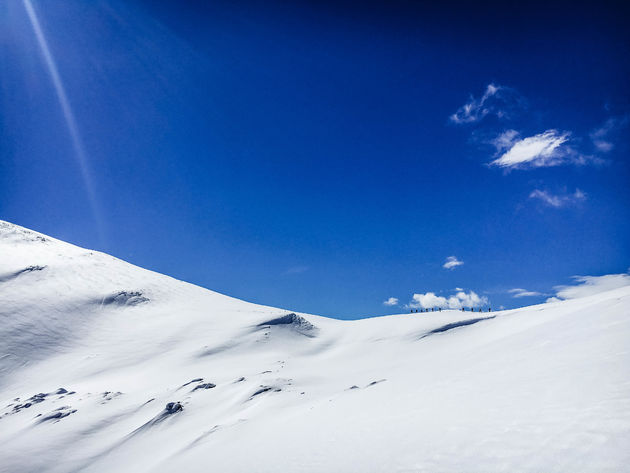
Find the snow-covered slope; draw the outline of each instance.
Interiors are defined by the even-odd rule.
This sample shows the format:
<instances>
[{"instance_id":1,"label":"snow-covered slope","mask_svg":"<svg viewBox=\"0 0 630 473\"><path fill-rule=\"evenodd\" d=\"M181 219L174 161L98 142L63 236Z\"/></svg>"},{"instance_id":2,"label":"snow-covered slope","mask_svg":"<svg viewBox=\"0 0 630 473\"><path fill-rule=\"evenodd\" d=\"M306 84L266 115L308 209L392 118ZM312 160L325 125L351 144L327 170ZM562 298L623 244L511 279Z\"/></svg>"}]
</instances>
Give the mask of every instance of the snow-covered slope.
<instances>
[{"instance_id":1,"label":"snow-covered slope","mask_svg":"<svg viewBox=\"0 0 630 473\"><path fill-rule=\"evenodd\" d=\"M617 472L630 470L630 287L622 288L585 298L493 313L464 313L456 311L383 317L346 322L247 303L133 266L106 254L88 251L0 220L0 472L132 471L305 472Z\"/></svg>"}]
</instances>

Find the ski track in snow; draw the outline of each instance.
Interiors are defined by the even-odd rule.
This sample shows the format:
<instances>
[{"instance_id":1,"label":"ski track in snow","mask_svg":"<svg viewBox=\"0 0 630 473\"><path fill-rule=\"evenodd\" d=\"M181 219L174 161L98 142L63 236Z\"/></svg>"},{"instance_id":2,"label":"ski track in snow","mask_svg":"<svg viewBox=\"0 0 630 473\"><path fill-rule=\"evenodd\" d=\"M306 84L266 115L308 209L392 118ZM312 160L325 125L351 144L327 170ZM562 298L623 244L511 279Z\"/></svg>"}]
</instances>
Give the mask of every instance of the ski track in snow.
<instances>
[{"instance_id":1,"label":"ski track in snow","mask_svg":"<svg viewBox=\"0 0 630 473\"><path fill-rule=\"evenodd\" d=\"M175 471L266 472L630 472L630 286L584 298L485 314L447 311L342 321L248 303L136 267L111 256L77 247L0 220L0 472L171 472Z\"/></svg>"}]
</instances>

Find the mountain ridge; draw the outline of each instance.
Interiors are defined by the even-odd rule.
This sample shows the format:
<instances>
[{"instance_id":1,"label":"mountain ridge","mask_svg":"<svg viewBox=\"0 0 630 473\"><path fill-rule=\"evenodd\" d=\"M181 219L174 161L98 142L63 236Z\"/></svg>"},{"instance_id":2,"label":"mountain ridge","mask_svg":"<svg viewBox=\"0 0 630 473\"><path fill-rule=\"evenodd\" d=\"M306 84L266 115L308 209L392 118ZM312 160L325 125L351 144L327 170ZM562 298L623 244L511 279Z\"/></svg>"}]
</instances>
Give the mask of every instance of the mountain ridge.
<instances>
[{"instance_id":1,"label":"mountain ridge","mask_svg":"<svg viewBox=\"0 0 630 473\"><path fill-rule=\"evenodd\" d=\"M103 253L87 250L0 220L0 406L0 471L203 471L209 464L220 471L623 471L630 459L623 447L630 438L630 356L628 351L630 287L626 287L583 298L484 314L448 310L423 314L400 314L348 322L249 303L143 269Z\"/></svg>"}]
</instances>

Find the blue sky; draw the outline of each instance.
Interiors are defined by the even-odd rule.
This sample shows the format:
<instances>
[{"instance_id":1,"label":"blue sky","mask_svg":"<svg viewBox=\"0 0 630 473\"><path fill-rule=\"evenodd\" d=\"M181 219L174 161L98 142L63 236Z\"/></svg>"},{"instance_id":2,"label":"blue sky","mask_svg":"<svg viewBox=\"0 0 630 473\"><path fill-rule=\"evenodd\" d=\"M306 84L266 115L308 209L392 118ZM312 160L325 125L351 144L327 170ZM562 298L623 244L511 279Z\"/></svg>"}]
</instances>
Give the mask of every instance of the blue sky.
<instances>
[{"instance_id":1,"label":"blue sky","mask_svg":"<svg viewBox=\"0 0 630 473\"><path fill-rule=\"evenodd\" d=\"M627 138L630 113L628 34L620 4L595 2L588 6L549 2L518 7L496 3L481 8L453 2L425 8L406 2L291 2L199 2L151 1L9 0L0 6L0 218L79 245L105 251L132 263L250 301L345 319L406 311L409 305L486 305L512 307L545 301L574 276L625 273L630 265L630 169Z\"/></svg>"}]
</instances>

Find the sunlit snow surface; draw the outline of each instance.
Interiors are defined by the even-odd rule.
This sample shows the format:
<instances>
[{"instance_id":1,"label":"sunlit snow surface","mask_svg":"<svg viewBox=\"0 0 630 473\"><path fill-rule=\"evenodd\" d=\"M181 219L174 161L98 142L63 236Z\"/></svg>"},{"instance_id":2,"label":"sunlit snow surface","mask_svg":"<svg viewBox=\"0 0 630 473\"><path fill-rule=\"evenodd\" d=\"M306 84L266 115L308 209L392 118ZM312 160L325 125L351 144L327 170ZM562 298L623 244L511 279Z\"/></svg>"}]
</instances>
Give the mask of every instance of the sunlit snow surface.
<instances>
[{"instance_id":1,"label":"sunlit snow surface","mask_svg":"<svg viewBox=\"0 0 630 473\"><path fill-rule=\"evenodd\" d=\"M623 288L580 299L484 314L455 311L390 316L347 322L247 303L131 265L105 254L82 249L8 223L0 221L0 472L128 471L191 472L630 472L630 287Z\"/></svg>"}]
</instances>

